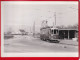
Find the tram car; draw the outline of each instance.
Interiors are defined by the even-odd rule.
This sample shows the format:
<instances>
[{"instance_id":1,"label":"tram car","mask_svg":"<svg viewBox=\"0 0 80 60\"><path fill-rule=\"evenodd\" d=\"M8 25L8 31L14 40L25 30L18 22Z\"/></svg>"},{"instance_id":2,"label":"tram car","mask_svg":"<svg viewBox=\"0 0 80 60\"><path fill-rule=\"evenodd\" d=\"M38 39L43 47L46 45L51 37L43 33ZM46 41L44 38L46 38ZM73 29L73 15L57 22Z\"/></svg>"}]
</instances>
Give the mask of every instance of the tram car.
<instances>
[{"instance_id":1,"label":"tram car","mask_svg":"<svg viewBox=\"0 0 80 60\"><path fill-rule=\"evenodd\" d=\"M44 27L40 29L40 39L46 41L52 42L56 42L59 43L59 32L58 28L50 27Z\"/></svg>"}]
</instances>

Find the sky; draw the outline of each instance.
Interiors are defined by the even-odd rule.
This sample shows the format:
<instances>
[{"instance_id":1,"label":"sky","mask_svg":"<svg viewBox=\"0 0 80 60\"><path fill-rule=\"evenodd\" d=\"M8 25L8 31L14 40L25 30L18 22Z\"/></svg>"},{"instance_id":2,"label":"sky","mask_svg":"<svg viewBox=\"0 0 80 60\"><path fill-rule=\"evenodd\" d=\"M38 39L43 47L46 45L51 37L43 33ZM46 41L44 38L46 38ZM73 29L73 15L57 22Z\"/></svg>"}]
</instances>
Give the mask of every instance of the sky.
<instances>
[{"instance_id":1,"label":"sky","mask_svg":"<svg viewBox=\"0 0 80 60\"><path fill-rule=\"evenodd\" d=\"M36 31L39 31L41 26L41 22L44 20L47 20L48 21L48 25L51 26L53 25L53 22L55 22L55 18L54 14L56 13L56 25L58 26L62 25L66 26L71 25L78 24L78 3L76 2L36 2L38 3L32 2L1 2L1 17L4 22L3 25L4 23L4 30L6 30L6 31L11 29L12 27L15 31L19 29L24 29L29 30L33 28L33 25L35 21Z\"/></svg>"}]
</instances>

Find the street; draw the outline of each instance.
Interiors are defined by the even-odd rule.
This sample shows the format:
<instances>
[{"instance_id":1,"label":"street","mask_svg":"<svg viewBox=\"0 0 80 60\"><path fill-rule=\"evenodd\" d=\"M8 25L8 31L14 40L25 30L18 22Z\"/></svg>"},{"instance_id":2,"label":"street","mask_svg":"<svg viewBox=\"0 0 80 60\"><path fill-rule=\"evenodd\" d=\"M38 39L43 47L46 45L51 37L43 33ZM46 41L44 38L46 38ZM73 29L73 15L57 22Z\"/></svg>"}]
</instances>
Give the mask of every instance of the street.
<instances>
[{"instance_id":1,"label":"street","mask_svg":"<svg viewBox=\"0 0 80 60\"><path fill-rule=\"evenodd\" d=\"M4 46L4 50L7 54L7 52L18 52L22 53L29 52L78 52L78 46L70 45L65 44L53 43L48 43L50 42L40 40L40 38L34 38L33 36L23 35L25 36L19 35L15 35L14 38L6 39L5 38L4 44L5 48Z\"/></svg>"}]
</instances>

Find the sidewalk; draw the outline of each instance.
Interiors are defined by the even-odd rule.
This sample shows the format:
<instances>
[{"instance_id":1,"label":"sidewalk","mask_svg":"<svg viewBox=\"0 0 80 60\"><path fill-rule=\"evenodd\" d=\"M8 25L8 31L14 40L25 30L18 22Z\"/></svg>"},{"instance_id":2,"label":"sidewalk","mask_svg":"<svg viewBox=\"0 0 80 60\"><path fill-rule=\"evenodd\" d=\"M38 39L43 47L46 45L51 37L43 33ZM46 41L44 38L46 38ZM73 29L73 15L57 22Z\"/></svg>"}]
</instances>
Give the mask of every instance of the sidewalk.
<instances>
[{"instance_id":1,"label":"sidewalk","mask_svg":"<svg viewBox=\"0 0 80 60\"><path fill-rule=\"evenodd\" d=\"M65 40L60 40L60 42L58 43L70 45L78 46L78 41L76 41L64 39Z\"/></svg>"}]
</instances>

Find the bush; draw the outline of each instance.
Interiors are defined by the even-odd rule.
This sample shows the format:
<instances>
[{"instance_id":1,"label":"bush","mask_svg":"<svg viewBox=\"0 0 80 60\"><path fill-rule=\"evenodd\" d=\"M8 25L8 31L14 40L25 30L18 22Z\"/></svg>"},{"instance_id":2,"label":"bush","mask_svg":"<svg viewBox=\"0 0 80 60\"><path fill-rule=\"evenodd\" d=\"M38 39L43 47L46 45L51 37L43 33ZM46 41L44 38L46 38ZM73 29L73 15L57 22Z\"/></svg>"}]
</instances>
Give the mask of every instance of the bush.
<instances>
[{"instance_id":1,"label":"bush","mask_svg":"<svg viewBox=\"0 0 80 60\"><path fill-rule=\"evenodd\" d=\"M4 35L4 39L9 39L15 37L12 35Z\"/></svg>"}]
</instances>

